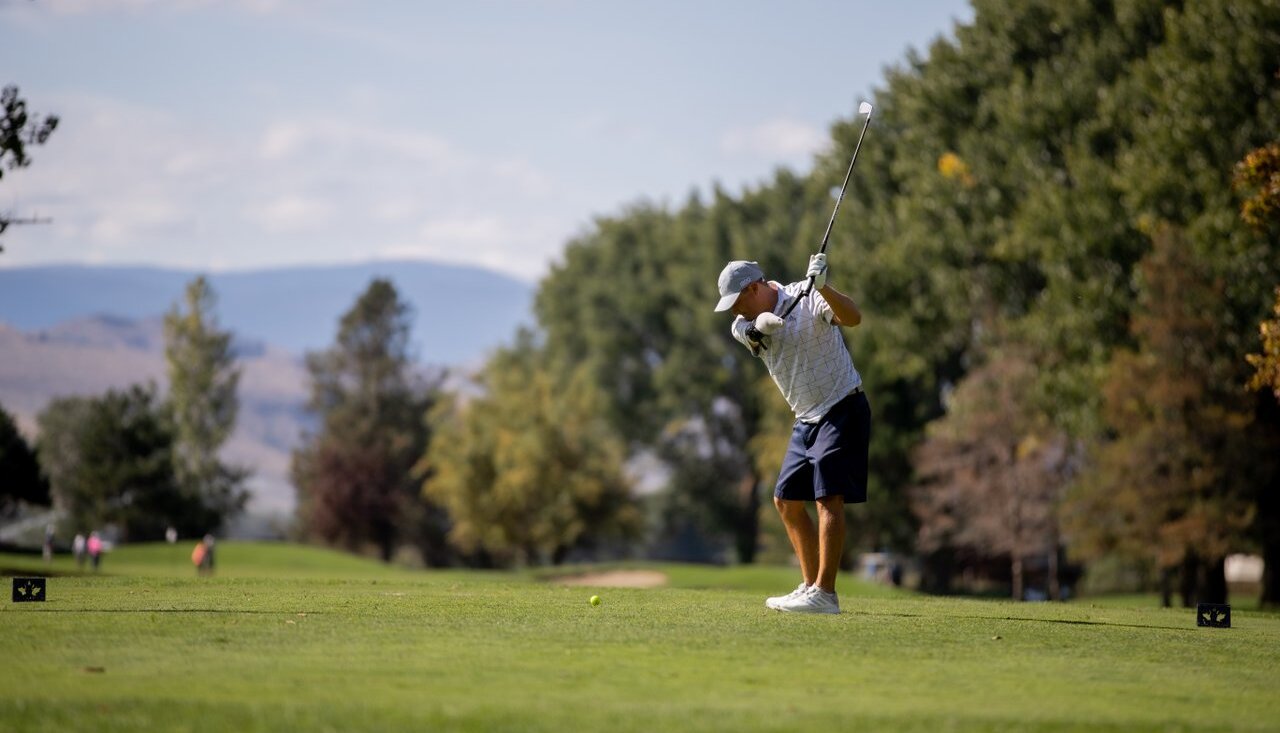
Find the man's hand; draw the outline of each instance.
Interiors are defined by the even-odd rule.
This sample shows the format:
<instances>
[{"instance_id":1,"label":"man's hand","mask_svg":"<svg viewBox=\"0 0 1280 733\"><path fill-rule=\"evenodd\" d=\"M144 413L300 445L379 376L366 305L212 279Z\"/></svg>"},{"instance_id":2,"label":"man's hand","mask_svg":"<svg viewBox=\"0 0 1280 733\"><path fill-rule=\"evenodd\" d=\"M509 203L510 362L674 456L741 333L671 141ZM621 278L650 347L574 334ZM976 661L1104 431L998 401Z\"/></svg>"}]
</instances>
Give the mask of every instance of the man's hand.
<instances>
[{"instance_id":1,"label":"man's hand","mask_svg":"<svg viewBox=\"0 0 1280 733\"><path fill-rule=\"evenodd\" d=\"M826 284L827 280L827 262L825 253L819 253L811 256L809 263L809 267L806 276L813 278L813 288L820 291Z\"/></svg>"},{"instance_id":2,"label":"man's hand","mask_svg":"<svg viewBox=\"0 0 1280 733\"><path fill-rule=\"evenodd\" d=\"M783 319L771 312L761 312L755 319L753 324L755 329L762 334L767 335L771 335L781 330L785 324Z\"/></svg>"},{"instance_id":3,"label":"man's hand","mask_svg":"<svg viewBox=\"0 0 1280 733\"><path fill-rule=\"evenodd\" d=\"M734 322L731 329L734 338L750 350L753 356L759 357L762 352L768 349L769 337L758 331L751 322L739 317Z\"/></svg>"}]
</instances>

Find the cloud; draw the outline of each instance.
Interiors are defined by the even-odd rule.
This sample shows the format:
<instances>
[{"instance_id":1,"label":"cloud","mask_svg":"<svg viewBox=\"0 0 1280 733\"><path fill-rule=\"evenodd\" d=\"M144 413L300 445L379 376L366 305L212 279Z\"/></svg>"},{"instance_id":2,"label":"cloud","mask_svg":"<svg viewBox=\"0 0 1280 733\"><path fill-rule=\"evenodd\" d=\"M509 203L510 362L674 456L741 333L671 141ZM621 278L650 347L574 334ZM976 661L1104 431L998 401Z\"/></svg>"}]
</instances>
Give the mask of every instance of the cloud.
<instances>
[{"instance_id":1,"label":"cloud","mask_svg":"<svg viewBox=\"0 0 1280 733\"><path fill-rule=\"evenodd\" d=\"M213 6L228 5L256 15L264 15L279 12L296 3L296 0L234 0L230 2L215 0L43 0L40 4L57 15L108 14L124 11L137 11L157 8L174 11L185 11Z\"/></svg>"},{"instance_id":2,"label":"cloud","mask_svg":"<svg viewBox=\"0 0 1280 733\"><path fill-rule=\"evenodd\" d=\"M793 120L782 118L766 121L750 127L730 129L721 137L720 148L724 153L735 156L749 156L794 159L806 158L822 150L829 142L827 134L814 126Z\"/></svg>"},{"instance_id":3,"label":"cloud","mask_svg":"<svg viewBox=\"0 0 1280 733\"><path fill-rule=\"evenodd\" d=\"M378 259L427 259L494 269L525 280L533 280L542 274L559 251L559 246L548 248L542 243L549 242L562 243L570 234L562 221L553 216L535 216L515 219L496 212L468 217L449 217L428 219L419 225L413 236L388 245L376 253Z\"/></svg>"},{"instance_id":4,"label":"cloud","mask_svg":"<svg viewBox=\"0 0 1280 733\"><path fill-rule=\"evenodd\" d=\"M557 180L522 157L488 155L472 151L430 131L336 117L269 117L231 127L186 119L173 112L98 96L72 95L48 99L64 121L48 144L33 151L33 165L13 176L14 207L54 218L55 226L29 228L10 240L3 265L18 265L30 261L126 261L205 269L233 263L242 268L321 261L353 261L392 257L415 257L483 265L527 279L539 277L573 231L578 215Z\"/></svg>"},{"instance_id":5,"label":"cloud","mask_svg":"<svg viewBox=\"0 0 1280 733\"><path fill-rule=\"evenodd\" d=\"M463 156L442 138L422 132L379 128L335 118L310 119L282 120L271 123L263 134L259 149L261 156L268 161L280 161L303 156L322 158L352 152L374 159L386 158L443 167L461 164Z\"/></svg>"},{"instance_id":6,"label":"cloud","mask_svg":"<svg viewBox=\"0 0 1280 733\"><path fill-rule=\"evenodd\" d=\"M501 222L495 216L484 216L466 219L449 219L430 221L424 224L419 230L419 235L428 240L443 240L461 244L483 244L494 243L507 234Z\"/></svg>"},{"instance_id":7,"label":"cloud","mask_svg":"<svg viewBox=\"0 0 1280 733\"><path fill-rule=\"evenodd\" d=\"M331 221L333 209L330 204L318 198L292 194L288 194L271 200L260 206L251 207L251 216L259 222L269 232L275 233L286 232L303 232L323 229Z\"/></svg>"}]
</instances>

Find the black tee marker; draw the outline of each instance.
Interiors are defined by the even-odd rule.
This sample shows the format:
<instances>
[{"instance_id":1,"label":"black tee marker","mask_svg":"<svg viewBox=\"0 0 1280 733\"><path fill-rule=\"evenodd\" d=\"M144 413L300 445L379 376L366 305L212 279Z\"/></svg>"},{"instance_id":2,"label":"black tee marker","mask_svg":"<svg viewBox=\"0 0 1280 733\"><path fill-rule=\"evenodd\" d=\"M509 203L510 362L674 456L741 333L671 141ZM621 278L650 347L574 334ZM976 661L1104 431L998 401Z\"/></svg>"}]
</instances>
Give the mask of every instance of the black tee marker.
<instances>
[{"instance_id":1,"label":"black tee marker","mask_svg":"<svg viewBox=\"0 0 1280 733\"><path fill-rule=\"evenodd\" d=\"M42 602L46 600L46 578L40 577L13 577L12 582L12 602Z\"/></svg>"}]
</instances>

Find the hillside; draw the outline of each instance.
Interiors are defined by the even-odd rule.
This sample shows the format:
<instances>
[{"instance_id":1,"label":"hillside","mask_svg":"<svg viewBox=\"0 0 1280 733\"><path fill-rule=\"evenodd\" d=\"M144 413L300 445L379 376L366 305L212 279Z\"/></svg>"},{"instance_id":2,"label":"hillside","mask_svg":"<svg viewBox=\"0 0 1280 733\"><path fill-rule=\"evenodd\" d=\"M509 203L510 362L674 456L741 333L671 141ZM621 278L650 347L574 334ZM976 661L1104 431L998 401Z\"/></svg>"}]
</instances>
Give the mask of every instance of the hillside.
<instances>
[{"instance_id":1,"label":"hillside","mask_svg":"<svg viewBox=\"0 0 1280 733\"><path fill-rule=\"evenodd\" d=\"M488 270L432 263L404 261L288 268L210 274L209 279L218 297L217 313L222 324L247 341L263 342L295 354L324 347L332 342L339 319L374 277L390 278L414 310L413 344L420 362L443 365L480 363L487 351L510 338L518 324L530 321L531 285ZM63 322L97 314L142 321L163 316L197 272L143 267L65 266L0 268L0 320L24 331L48 330Z\"/></svg>"},{"instance_id":2,"label":"hillside","mask_svg":"<svg viewBox=\"0 0 1280 733\"><path fill-rule=\"evenodd\" d=\"M0 322L0 405L15 416L26 435L34 437L37 414L55 397L100 395L108 389L153 381L162 389L167 386L160 319L141 321L99 316L62 323L43 331L26 333ZM240 412L237 427L224 449L225 459L253 470L251 513L276 514L291 512L294 502L293 490L288 481L289 453L296 443L306 418L303 409L308 385L306 372L298 358L276 347L258 345L241 351Z\"/></svg>"}]
</instances>

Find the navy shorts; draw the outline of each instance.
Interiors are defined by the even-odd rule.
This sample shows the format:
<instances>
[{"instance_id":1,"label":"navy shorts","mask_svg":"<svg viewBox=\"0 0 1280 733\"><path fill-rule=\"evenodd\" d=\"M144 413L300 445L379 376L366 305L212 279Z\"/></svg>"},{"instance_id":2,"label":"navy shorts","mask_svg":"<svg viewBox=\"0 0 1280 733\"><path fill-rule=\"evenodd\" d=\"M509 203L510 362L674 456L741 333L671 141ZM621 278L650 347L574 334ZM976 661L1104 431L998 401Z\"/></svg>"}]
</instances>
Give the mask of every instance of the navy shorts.
<instances>
[{"instance_id":1,"label":"navy shorts","mask_svg":"<svg viewBox=\"0 0 1280 733\"><path fill-rule=\"evenodd\" d=\"M830 496L843 496L845 503L861 503L867 500L868 454L871 418L869 404L864 392L859 391L838 402L816 424L796 421L773 495L778 499L808 501Z\"/></svg>"}]
</instances>

